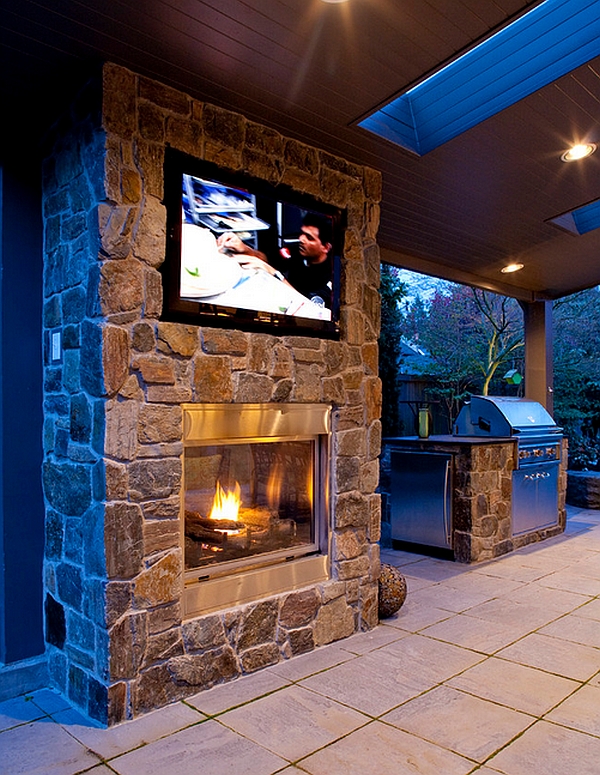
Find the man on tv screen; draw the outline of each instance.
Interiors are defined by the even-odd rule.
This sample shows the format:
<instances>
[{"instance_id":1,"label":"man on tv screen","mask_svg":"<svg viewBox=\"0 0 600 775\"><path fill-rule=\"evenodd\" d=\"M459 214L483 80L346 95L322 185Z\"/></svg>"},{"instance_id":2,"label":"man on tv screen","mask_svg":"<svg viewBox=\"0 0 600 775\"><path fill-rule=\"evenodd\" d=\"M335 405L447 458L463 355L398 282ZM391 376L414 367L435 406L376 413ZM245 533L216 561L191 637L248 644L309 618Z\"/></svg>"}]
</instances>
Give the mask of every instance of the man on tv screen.
<instances>
[{"instance_id":1,"label":"man on tv screen","mask_svg":"<svg viewBox=\"0 0 600 775\"><path fill-rule=\"evenodd\" d=\"M299 257L291 256L289 260L289 269L286 274L288 281L298 290L317 304L331 308L332 292L332 227L330 219L314 213L309 213L304 217L299 237L298 250Z\"/></svg>"},{"instance_id":2,"label":"man on tv screen","mask_svg":"<svg viewBox=\"0 0 600 775\"><path fill-rule=\"evenodd\" d=\"M232 187L219 182L183 174L181 193L181 239L179 297L185 300L195 300L215 306L332 321L332 221L327 217L281 202L264 201L259 209L256 196L244 189ZM284 234L295 235L290 240Z\"/></svg>"},{"instance_id":3,"label":"man on tv screen","mask_svg":"<svg viewBox=\"0 0 600 775\"><path fill-rule=\"evenodd\" d=\"M297 253L286 251L289 257L285 257L282 262L283 276L289 284L318 306L331 308L332 292L332 228L330 220L324 216L308 212L303 219L298 241ZM281 274L269 262L265 254L252 248L245 243L234 233L225 233L220 236L217 242L219 249L238 256L248 257L248 261L239 261L244 265L262 269L277 277Z\"/></svg>"}]
</instances>

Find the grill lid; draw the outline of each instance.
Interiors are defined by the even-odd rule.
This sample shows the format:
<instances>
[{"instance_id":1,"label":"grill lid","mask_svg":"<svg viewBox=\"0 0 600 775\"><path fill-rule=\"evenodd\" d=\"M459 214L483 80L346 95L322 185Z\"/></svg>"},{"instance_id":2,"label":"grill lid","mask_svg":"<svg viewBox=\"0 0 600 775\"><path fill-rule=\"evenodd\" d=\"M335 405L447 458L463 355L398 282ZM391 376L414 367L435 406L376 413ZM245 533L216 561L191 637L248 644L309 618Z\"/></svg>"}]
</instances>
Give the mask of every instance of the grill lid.
<instances>
[{"instance_id":1,"label":"grill lid","mask_svg":"<svg viewBox=\"0 0 600 775\"><path fill-rule=\"evenodd\" d=\"M455 424L455 435L494 436L499 437L517 434L537 435L547 433L560 433L561 429L556 424L551 416L543 406L537 402L525 398L478 396L472 396L470 402L465 405L459 414Z\"/></svg>"}]
</instances>

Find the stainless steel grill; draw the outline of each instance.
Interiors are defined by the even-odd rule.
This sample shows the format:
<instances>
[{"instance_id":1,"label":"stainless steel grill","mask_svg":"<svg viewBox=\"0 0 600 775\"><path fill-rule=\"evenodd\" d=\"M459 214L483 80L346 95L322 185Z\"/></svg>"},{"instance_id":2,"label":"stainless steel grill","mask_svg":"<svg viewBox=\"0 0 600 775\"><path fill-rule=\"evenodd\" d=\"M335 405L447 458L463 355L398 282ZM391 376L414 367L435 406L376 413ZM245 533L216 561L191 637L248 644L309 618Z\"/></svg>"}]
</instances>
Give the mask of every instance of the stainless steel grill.
<instances>
[{"instance_id":1,"label":"stainless steel grill","mask_svg":"<svg viewBox=\"0 0 600 775\"><path fill-rule=\"evenodd\" d=\"M560 428L541 404L527 399L507 397L473 396L470 402L463 407L456 421L454 431L455 435L468 436L513 437L517 442L517 467L513 473L512 512L513 535L518 535L558 524L558 477L563 435Z\"/></svg>"}]
</instances>

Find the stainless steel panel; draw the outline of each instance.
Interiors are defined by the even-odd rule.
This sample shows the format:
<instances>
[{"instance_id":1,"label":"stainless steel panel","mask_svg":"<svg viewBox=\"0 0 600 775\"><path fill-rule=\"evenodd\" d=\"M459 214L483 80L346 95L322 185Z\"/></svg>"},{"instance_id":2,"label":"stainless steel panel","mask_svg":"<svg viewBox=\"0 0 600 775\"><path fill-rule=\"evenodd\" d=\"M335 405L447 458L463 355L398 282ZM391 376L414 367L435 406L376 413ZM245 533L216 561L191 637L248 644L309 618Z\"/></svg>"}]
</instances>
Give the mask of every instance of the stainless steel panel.
<instances>
[{"instance_id":1,"label":"stainless steel panel","mask_svg":"<svg viewBox=\"0 0 600 775\"><path fill-rule=\"evenodd\" d=\"M559 439L553 438L548 438L547 436L537 437L533 440L527 440L529 443L519 443L518 456L518 466L521 467L544 462L560 461L562 457L562 434Z\"/></svg>"},{"instance_id":2,"label":"stainless steel panel","mask_svg":"<svg viewBox=\"0 0 600 775\"><path fill-rule=\"evenodd\" d=\"M330 433L331 406L319 404L183 404L183 435L184 445L195 445L221 441L244 440L276 439L285 437L288 441L298 437L304 438Z\"/></svg>"},{"instance_id":3,"label":"stainless steel panel","mask_svg":"<svg viewBox=\"0 0 600 775\"><path fill-rule=\"evenodd\" d=\"M391 450L391 538L396 540L443 548L451 548L451 493L452 455L441 453L404 452Z\"/></svg>"},{"instance_id":4,"label":"stainless steel panel","mask_svg":"<svg viewBox=\"0 0 600 775\"><path fill-rule=\"evenodd\" d=\"M329 578L329 560L326 555L298 559L293 562L255 569L246 572L187 585L184 591L184 617L189 618L213 611L220 610L321 582Z\"/></svg>"},{"instance_id":5,"label":"stainless steel panel","mask_svg":"<svg viewBox=\"0 0 600 775\"><path fill-rule=\"evenodd\" d=\"M513 472L512 505L512 527L513 535L518 535L558 524L558 484L559 462L529 465Z\"/></svg>"}]
</instances>

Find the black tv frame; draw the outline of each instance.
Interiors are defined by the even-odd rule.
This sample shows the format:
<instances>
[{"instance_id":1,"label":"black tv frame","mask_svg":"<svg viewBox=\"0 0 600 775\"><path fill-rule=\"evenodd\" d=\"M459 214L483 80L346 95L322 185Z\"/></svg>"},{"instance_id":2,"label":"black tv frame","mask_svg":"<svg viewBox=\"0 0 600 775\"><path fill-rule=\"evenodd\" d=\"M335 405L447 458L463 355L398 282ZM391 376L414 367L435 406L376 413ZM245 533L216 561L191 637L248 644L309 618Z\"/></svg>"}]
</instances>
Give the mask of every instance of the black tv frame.
<instances>
[{"instance_id":1,"label":"black tv frame","mask_svg":"<svg viewBox=\"0 0 600 775\"><path fill-rule=\"evenodd\" d=\"M301 193L283 184L274 185L243 172L227 170L213 163L202 160L168 147L165 153L164 176L164 203L167 213L167 235L165 260L160 268L163 285L163 305L161 320L203 326L233 328L245 331L287 335L303 335L334 339L339 339L340 333L339 313L340 305L341 261L346 223L346 210L322 202L311 195ZM184 174L248 192L256 197L258 209L276 207L277 203L331 218L333 230L332 247L332 287L331 320L323 320L264 311L230 307L180 297L182 249L182 195Z\"/></svg>"}]
</instances>

